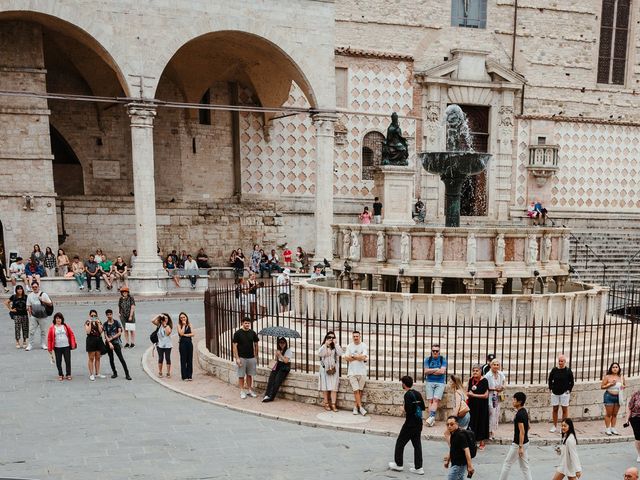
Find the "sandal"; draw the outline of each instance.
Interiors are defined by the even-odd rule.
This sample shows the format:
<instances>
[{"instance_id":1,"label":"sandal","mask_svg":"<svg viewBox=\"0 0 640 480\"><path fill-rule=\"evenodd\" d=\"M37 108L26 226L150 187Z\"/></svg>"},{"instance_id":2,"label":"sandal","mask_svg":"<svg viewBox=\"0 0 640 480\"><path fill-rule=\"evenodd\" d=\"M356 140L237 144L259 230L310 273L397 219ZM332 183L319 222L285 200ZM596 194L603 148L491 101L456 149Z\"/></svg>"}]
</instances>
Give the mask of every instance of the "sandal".
<instances>
[{"instance_id":1,"label":"sandal","mask_svg":"<svg viewBox=\"0 0 640 480\"><path fill-rule=\"evenodd\" d=\"M163 373L161 372L159 372L158 375L158 377L163 377Z\"/></svg>"},{"instance_id":2,"label":"sandal","mask_svg":"<svg viewBox=\"0 0 640 480\"><path fill-rule=\"evenodd\" d=\"M71 375L67 375L69 376L66 376L66 380L70 380L68 381L72 380L72 379Z\"/></svg>"},{"instance_id":3,"label":"sandal","mask_svg":"<svg viewBox=\"0 0 640 480\"><path fill-rule=\"evenodd\" d=\"M171 376L170 372L169 374L168 372L165 376L167 377L165 378L170 378Z\"/></svg>"},{"instance_id":4,"label":"sandal","mask_svg":"<svg viewBox=\"0 0 640 480\"><path fill-rule=\"evenodd\" d=\"M326 411L331 411L331 409L328 403L324 402L323 401L323 406Z\"/></svg>"},{"instance_id":5,"label":"sandal","mask_svg":"<svg viewBox=\"0 0 640 480\"><path fill-rule=\"evenodd\" d=\"M337 412L338 410L336 406L336 404L331 404L331 409L333 412Z\"/></svg>"},{"instance_id":6,"label":"sandal","mask_svg":"<svg viewBox=\"0 0 640 480\"><path fill-rule=\"evenodd\" d=\"M63 376L59 376L59 381L63 381L64 379L64 377Z\"/></svg>"}]
</instances>

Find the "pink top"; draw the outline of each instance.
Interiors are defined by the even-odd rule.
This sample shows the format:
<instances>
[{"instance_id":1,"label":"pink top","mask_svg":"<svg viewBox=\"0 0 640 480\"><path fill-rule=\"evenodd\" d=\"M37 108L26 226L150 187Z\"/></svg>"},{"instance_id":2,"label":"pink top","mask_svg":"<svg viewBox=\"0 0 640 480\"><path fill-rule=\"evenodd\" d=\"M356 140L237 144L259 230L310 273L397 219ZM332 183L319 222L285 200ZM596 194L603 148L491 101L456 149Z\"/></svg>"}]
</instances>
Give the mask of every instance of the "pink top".
<instances>
[{"instance_id":1,"label":"pink top","mask_svg":"<svg viewBox=\"0 0 640 480\"><path fill-rule=\"evenodd\" d=\"M363 212L359 217L361 221L362 224L370 224L371 222L371 214L368 212Z\"/></svg>"}]
</instances>

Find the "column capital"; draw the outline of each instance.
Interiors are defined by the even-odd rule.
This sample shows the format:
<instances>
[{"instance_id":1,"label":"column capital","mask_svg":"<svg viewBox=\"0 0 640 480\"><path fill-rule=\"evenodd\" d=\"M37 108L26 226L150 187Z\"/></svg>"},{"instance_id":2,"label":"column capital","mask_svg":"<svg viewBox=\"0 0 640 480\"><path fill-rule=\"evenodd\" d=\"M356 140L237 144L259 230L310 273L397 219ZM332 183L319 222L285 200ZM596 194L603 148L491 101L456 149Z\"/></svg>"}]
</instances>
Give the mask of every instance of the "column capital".
<instances>
[{"instance_id":1,"label":"column capital","mask_svg":"<svg viewBox=\"0 0 640 480\"><path fill-rule=\"evenodd\" d=\"M333 113L317 113L312 116L312 120L314 125L316 129L316 134L319 136L328 136L333 137L335 133L335 124L338 119L337 115Z\"/></svg>"},{"instance_id":2,"label":"column capital","mask_svg":"<svg viewBox=\"0 0 640 480\"><path fill-rule=\"evenodd\" d=\"M131 121L131 126L138 127L149 128L153 127L153 122L156 115L156 105L149 103L131 103L127 105L127 111Z\"/></svg>"}]
</instances>

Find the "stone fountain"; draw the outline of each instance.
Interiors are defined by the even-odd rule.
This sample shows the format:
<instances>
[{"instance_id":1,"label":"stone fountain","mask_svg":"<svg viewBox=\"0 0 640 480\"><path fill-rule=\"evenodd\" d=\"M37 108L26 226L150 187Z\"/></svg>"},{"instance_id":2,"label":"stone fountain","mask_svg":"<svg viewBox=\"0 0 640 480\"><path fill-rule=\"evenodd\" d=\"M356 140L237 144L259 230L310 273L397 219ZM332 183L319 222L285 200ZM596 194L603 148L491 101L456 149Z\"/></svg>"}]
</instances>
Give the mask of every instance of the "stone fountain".
<instances>
[{"instance_id":1,"label":"stone fountain","mask_svg":"<svg viewBox=\"0 0 640 480\"><path fill-rule=\"evenodd\" d=\"M459 106L454 104L447 107L445 111L447 151L443 152L423 152L419 154L424 168L430 173L439 175L445 186L445 195L446 227L460 227L460 197L463 184L469 176L478 174L485 170L492 155L485 153L478 153L473 151L471 138L467 120L465 114Z\"/></svg>"}]
</instances>

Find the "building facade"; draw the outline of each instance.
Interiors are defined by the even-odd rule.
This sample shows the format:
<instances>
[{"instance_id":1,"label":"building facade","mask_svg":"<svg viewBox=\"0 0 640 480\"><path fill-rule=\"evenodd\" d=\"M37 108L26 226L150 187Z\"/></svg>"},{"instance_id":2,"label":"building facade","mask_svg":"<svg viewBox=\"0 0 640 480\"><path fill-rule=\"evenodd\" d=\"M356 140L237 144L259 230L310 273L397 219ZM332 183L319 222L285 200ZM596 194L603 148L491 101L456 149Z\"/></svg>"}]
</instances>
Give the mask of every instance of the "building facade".
<instances>
[{"instance_id":1,"label":"building facade","mask_svg":"<svg viewBox=\"0 0 640 480\"><path fill-rule=\"evenodd\" d=\"M595 221L608 226L636 226L640 204L640 115L638 111L638 3L630 0L547 1L481 0L386 0L152 1L135 2L72 0L29 2L0 0L0 236L5 250L28 254L34 242L83 256L99 247L116 256L138 248L141 272L158 270L156 248L194 251L203 246L216 263L224 263L232 248L259 243L271 248L300 245L320 258L331 255L331 223L355 221L357 214L373 200L372 170L380 160L381 143L392 112L397 112L410 148L410 168L415 169L415 196L425 200L428 223L444 223L444 190L439 178L425 173L416 160L416 152L443 150L445 134L441 118L447 104L460 103L470 119L475 148L494 154L488 170L466 185L463 224L523 222L528 202L539 198L554 216L570 226L584 227Z\"/></svg>"}]
</instances>

